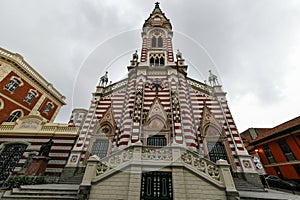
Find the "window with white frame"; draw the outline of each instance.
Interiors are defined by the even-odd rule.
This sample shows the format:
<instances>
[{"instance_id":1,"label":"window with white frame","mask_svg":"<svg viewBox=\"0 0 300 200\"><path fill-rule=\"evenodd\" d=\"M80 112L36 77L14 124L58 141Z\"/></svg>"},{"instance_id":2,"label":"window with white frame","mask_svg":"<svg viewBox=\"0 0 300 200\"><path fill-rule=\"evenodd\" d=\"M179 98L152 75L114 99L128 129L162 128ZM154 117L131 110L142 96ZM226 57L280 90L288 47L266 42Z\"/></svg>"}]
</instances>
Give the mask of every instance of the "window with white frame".
<instances>
[{"instance_id":1,"label":"window with white frame","mask_svg":"<svg viewBox=\"0 0 300 200\"><path fill-rule=\"evenodd\" d=\"M22 116L22 112L19 110L17 110L13 112L12 113L9 117L7 121L8 122L14 122L19 118Z\"/></svg>"},{"instance_id":2,"label":"window with white frame","mask_svg":"<svg viewBox=\"0 0 300 200\"><path fill-rule=\"evenodd\" d=\"M34 90L29 90L26 97L25 96L24 101L28 103L32 103L33 99L37 96L37 92L33 91Z\"/></svg>"},{"instance_id":3,"label":"window with white frame","mask_svg":"<svg viewBox=\"0 0 300 200\"><path fill-rule=\"evenodd\" d=\"M22 84L21 80L15 77L13 77L10 81L4 88L9 91L12 92L14 92L17 88L18 87Z\"/></svg>"},{"instance_id":4,"label":"window with white frame","mask_svg":"<svg viewBox=\"0 0 300 200\"><path fill-rule=\"evenodd\" d=\"M43 113L48 114L49 114L50 110L53 108L53 104L50 102L49 101L46 105L45 110L44 108Z\"/></svg>"}]
</instances>

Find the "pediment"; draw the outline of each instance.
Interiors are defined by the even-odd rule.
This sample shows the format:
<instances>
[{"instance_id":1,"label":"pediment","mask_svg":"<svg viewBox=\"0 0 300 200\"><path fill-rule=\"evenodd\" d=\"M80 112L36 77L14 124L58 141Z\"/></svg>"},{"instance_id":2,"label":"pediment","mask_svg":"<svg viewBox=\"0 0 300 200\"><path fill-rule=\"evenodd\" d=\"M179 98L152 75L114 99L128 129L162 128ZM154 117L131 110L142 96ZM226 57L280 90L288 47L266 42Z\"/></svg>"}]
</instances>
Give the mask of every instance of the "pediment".
<instances>
[{"instance_id":1,"label":"pediment","mask_svg":"<svg viewBox=\"0 0 300 200\"><path fill-rule=\"evenodd\" d=\"M170 129L169 128L169 122L167 114L164 109L160 102L159 98L155 98L153 103L146 118L145 125L145 129L156 130Z\"/></svg>"}]
</instances>

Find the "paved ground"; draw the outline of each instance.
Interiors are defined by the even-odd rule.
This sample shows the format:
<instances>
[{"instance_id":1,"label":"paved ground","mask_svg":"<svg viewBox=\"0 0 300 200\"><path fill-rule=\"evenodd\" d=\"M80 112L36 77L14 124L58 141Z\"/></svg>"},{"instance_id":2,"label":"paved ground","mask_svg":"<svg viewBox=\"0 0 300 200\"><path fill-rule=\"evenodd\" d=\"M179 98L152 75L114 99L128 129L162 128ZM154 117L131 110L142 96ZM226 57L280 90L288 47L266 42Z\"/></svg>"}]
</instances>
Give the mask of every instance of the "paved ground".
<instances>
[{"instance_id":1,"label":"paved ground","mask_svg":"<svg viewBox=\"0 0 300 200\"><path fill-rule=\"evenodd\" d=\"M268 192L257 192L243 191L239 191L240 196L243 197L260 198L269 199L273 199L284 200L282 199L291 200L300 200L300 196L299 194L295 194L281 191L270 189L268 189Z\"/></svg>"}]
</instances>

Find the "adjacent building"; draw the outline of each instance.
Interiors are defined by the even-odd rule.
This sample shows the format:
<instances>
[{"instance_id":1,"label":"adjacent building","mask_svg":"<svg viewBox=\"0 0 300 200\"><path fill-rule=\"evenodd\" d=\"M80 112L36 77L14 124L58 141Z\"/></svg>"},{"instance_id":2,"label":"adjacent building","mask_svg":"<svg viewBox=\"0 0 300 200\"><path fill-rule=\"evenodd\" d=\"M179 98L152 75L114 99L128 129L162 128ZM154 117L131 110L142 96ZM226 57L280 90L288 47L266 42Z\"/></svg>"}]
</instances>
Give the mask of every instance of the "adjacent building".
<instances>
[{"instance_id":1,"label":"adjacent building","mask_svg":"<svg viewBox=\"0 0 300 200\"><path fill-rule=\"evenodd\" d=\"M60 109L65 103L65 97L62 95L24 60L22 56L18 54L10 52L0 47L0 186L10 175L23 175L30 164L33 156L38 155L41 145L52 139L54 142L49 155L50 159L46 169L45 175L50 177L54 181L58 180L67 161L71 150L77 138L77 128L66 124L53 123L54 120Z\"/></svg>"},{"instance_id":2,"label":"adjacent building","mask_svg":"<svg viewBox=\"0 0 300 200\"><path fill-rule=\"evenodd\" d=\"M3 122L14 122L20 117L39 112L41 116L50 122L53 122L60 109L65 103L65 97L56 90L51 83L48 82L26 62L20 54L10 52L0 47L0 124Z\"/></svg>"},{"instance_id":3,"label":"adjacent building","mask_svg":"<svg viewBox=\"0 0 300 200\"><path fill-rule=\"evenodd\" d=\"M266 174L278 176L287 179L297 180L300 181L300 116L272 128L252 128L248 129L241 134L246 144L248 150L250 154L261 161L265 170Z\"/></svg>"}]
</instances>

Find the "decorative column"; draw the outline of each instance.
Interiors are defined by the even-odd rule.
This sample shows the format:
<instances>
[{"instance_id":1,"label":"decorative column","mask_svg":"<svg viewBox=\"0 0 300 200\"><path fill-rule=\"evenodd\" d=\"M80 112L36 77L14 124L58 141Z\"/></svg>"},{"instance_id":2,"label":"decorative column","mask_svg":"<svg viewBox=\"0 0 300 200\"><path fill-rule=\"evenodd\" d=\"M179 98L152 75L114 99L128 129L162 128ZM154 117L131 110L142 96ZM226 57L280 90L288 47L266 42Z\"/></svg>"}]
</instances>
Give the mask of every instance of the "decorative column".
<instances>
[{"instance_id":1,"label":"decorative column","mask_svg":"<svg viewBox=\"0 0 300 200\"><path fill-rule=\"evenodd\" d=\"M239 196L239 195L235 187L235 186L232 175L230 171L230 166L226 160L221 159L216 162L216 163L218 167L220 174L220 178L221 180L224 184L226 188L226 195L228 200L236 200Z\"/></svg>"},{"instance_id":2,"label":"decorative column","mask_svg":"<svg viewBox=\"0 0 300 200\"><path fill-rule=\"evenodd\" d=\"M97 165L100 160L100 159L98 156L94 155L88 159L86 168L85 173L83 177L82 183L80 184L79 193L79 199L88 199L89 194L91 186L91 182L92 180L96 175Z\"/></svg>"}]
</instances>

